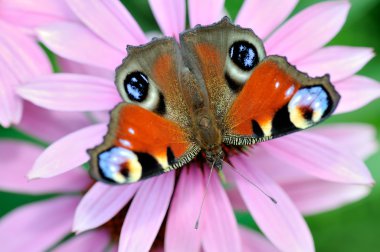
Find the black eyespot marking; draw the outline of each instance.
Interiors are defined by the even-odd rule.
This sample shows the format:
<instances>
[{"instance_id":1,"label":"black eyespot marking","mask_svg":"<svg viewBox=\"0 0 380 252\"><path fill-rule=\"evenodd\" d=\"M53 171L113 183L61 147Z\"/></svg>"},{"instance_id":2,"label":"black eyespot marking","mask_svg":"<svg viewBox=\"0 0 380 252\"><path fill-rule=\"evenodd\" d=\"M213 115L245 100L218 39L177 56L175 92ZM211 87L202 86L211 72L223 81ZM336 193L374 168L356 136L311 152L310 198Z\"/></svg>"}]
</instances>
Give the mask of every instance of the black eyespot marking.
<instances>
[{"instance_id":1,"label":"black eyespot marking","mask_svg":"<svg viewBox=\"0 0 380 252\"><path fill-rule=\"evenodd\" d=\"M138 152L134 152L137 156L142 168L142 178L144 178L152 176L152 174L157 173L160 171L163 171L163 167L159 164L155 157L154 157L148 153Z\"/></svg>"},{"instance_id":2,"label":"black eyespot marking","mask_svg":"<svg viewBox=\"0 0 380 252\"><path fill-rule=\"evenodd\" d=\"M141 72L134 72L127 75L127 76L124 81L124 87L128 96L129 99L133 101L140 102L144 101L146 98L148 94L149 86L149 82L147 76Z\"/></svg>"},{"instance_id":3,"label":"black eyespot marking","mask_svg":"<svg viewBox=\"0 0 380 252\"><path fill-rule=\"evenodd\" d=\"M259 60L257 50L254 45L246 41L237 41L230 47L229 52L229 56L234 63L241 69L245 71L249 71L253 69L258 63Z\"/></svg>"},{"instance_id":4,"label":"black eyespot marking","mask_svg":"<svg viewBox=\"0 0 380 252\"><path fill-rule=\"evenodd\" d=\"M264 137L264 133L261 127L256 120L252 120L252 125L253 133L258 137Z\"/></svg>"},{"instance_id":5,"label":"black eyespot marking","mask_svg":"<svg viewBox=\"0 0 380 252\"><path fill-rule=\"evenodd\" d=\"M312 119L313 114L314 112L312 108L308 107L302 107L301 109L303 117L306 121L311 121Z\"/></svg>"},{"instance_id":6,"label":"black eyespot marking","mask_svg":"<svg viewBox=\"0 0 380 252\"><path fill-rule=\"evenodd\" d=\"M173 165L175 161L175 157L173 152L171 148L168 146L167 149L167 156L169 165Z\"/></svg>"},{"instance_id":7,"label":"black eyespot marking","mask_svg":"<svg viewBox=\"0 0 380 252\"><path fill-rule=\"evenodd\" d=\"M290 120L290 116L287 104L284 106L276 112L274 117L272 121L272 130L271 134L274 135L279 135L279 136L283 134L283 132L291 132L295 130L296 130L296 128L292 122Z\"/></svg>"},{"instance_id":8,"label":"black eyespot marking","mask_svg":"<svg viewBox=\"0 0 380 252\"><path fill-rule=\"evenodd\" d=\"M154 111L159 114L162 115L164 115L166 112L166 108L165 99L162 93L160 93L159 97L159 101L157 106L155 110Z\"/></svg>"}]
</instances>

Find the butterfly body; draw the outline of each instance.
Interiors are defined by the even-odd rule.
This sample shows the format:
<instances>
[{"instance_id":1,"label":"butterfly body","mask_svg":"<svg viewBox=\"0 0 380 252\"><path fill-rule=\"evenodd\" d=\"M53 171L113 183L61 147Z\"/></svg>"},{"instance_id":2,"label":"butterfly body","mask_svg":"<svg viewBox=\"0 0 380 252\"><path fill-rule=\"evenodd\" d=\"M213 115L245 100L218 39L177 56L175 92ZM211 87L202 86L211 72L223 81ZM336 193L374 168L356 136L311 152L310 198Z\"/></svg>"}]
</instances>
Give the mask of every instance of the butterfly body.
<instances>
[{"instance_id":1,"label":"butterfly body","mask_svg":"<svg viewBox=\"0 0 380 252\"><path fill-rule=\"evenodd\" d=\"M262 41L250 30L233 25L228 18L223 18L220 22L210 26L198 26L181 34L179 43L173 38L160 38L142 46L127 48L128 55L116 72L116 85L124 101L112 111L109 131L102 144L91 150L91 173L95 179L114 184L131 183L182 167L202 153L209 165L221 169L224 156L223 146L242 146L254 144L311 127L327 118L334 110L338 103L340 97L331 84L328 76L312 78L300 72L284 58L279 56L266 56Z\"/></svg>"}]
</instances>

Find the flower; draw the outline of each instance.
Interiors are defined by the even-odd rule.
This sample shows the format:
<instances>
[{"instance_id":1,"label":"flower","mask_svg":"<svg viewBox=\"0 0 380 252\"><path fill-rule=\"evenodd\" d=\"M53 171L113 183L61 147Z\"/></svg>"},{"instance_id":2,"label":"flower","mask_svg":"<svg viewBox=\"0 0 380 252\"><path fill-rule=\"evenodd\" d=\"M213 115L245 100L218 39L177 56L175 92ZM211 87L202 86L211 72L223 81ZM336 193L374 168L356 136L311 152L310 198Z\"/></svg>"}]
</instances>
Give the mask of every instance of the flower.
<instances>
[{"instance_id":1,"label":"flower","mask_svg":"<svg viewBox=\"0 0 380 252\"><path fill-rule=\"evenodd\" d=\"M300 213L313 213L333 208L366 195L373 180L353 142L357 141L363 149L365 145L353 136L366 134L367 139L374 140L369 129L363 126L350 126L342 125L337 129L321 129L298 133L265 143L258 144L247 156L236 156L231 158L232 164L279 202L276 206L249 184L233 174L226 174L232 185L229 199L217 176L213 175L200 225L201 229L197 233L193 228L204 187L206 175L194 164L180 170L180 178L176 182L174 171L137 184L117 187L96 183L80 202L75 215L74 231L81 232L101 226L109 221L128 204L128 211L120 234L119 251L145 251L152 247L161 228L165 226L165 250L188 250L239 251L244 246L231 203L244 203L265 235L280 251L314 251L313 239L307 226ZM55 110L78 111L103 111L112 109L120 100L110 76L125 55L125 45L146 43L147 39L132 17L119 1L93 1L67 0L68 5L79 21L50 23L37 29L38 38L52 51L61 57L80 64L84 68L84 73L64 73L39 77L18 88L17 93L24 98L40 106ZM264 1L246 0L235 22L253 29L265 42L265 47L269 55L276 54L285 56L301 70L313 75L329 72L336 89L343 96L336 113L352 111L380 96L380 85L367 77L353 75L374 56L371 49L340 46L323 47L341 28L345 21L349 8L348 1L323 2L310 7L284 22L298 1ZM68 135L49 146L38 158L29 176L46 178L61 174L81 165L89 160L86 150L100 143L106 132L106 124L102 123L84 128ZM185 1L149 1L160 28L165 35L176 36L185 28ZM189 9L190 24L211 24L223 16L223 1L219 0L209 3L189 0ZM365 156L377 147L371 143L371 151L367 149ZM331 134L337 143L331 141Z\"/></svg>"}]
</instances>

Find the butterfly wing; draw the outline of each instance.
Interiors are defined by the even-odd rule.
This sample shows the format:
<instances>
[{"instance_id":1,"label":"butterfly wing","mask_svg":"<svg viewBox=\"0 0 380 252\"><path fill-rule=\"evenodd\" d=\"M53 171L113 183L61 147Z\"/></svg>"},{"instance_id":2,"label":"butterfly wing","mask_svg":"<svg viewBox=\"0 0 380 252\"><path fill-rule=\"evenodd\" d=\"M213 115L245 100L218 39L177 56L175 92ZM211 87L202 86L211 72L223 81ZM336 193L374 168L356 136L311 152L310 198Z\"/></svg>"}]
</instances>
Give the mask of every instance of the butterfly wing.
<instances>
[{"instance_id":1,"label":"butterfly wing","mask_svg":"<svg viewBox=\"0 0 380 252\"><path fill-rule=\"evenodd\" d=\"M128 55L116 72L116 85L125 103L120 104L112 113L108 132L103 143L91 151L91 173L95 179L118 184L135 182L182 166L193 159L201 149L191 140L189 108L183 103L184 98L179 84L184 67L178 44L173 38L163 38L154 40L146 45L137 47L128 47Z\"/></svg>"},{"instance_id":2,"label":"butterfly wing","mask_svg":"<svg viewBox=\"0 0 380 252\"><path fill-rule=\"evenodd\" d=\"M278 56L269 56L257 65L249 79L229 110L226 117L225 126L224 142L229 144L240 145L246 145L271 139L310 127L326 119L335 109L339 101L340 97L330 82L328 76L317 78L310 78L305 74L300 72L294 67L289 64L286 59Z\"/></svg>"},{"instance_id":3,"label":"butterfly wing","mask_svg":"<svg viewBox=\"0 0 380 252\"><path fill-rule=\"evenodd\" d=\"M223 142L236 145L245 145L266 140L309 127L321 121L333 112L339 100L339 96L327 78L310 78L287 63L286 59L272 56L266 57L262 41L249 29L245 29L232 24L227 17L217 23L209 26L198 26L181 34L180 38L187 63L199 78L198 82L203 83L206 88L213 113L218 120L218 124L224 136Z\"/></svg>"},{"instance_id":4,"label":"butterfly wing","mask_svg":"<svg viewBox=\"0 0 380 252\"><path fill-rule=\"evenodd\" d=\"M123 64L117 68L115 81L119 92L125 102L138 105L180 125L185 131L191 122L186 104L183 103L184 97L180 85L182 77L182 73L185 67L182 58L178 43L172 38L166 37L159 39L154 39L149 43L145 45L135 47L131 46L127 46L128 56L123 60ZM147 92L141 94L135 92L137 87L136 85L127 86L128 80L133 83L133 78L144 78L149 83Z\"/></svg>"},{"instance_id":5,"label":"butterfly wing","mask_svg":"<svg viewBox=\"0 0 380 252\"><path fill-rule=\"evenodd\" d=\"M176 124L139 106L122 103L112 112L112 120L110 126L110 133L107 135L103 144L90 151L92 156L91 167L91 173L95 179L111 183L115 183L119 184L135 182L153 176L166 172L181 166L194 158L199 151L196 146L192 146L188 140L185 132Z\"/></svg>"}]
</instances>

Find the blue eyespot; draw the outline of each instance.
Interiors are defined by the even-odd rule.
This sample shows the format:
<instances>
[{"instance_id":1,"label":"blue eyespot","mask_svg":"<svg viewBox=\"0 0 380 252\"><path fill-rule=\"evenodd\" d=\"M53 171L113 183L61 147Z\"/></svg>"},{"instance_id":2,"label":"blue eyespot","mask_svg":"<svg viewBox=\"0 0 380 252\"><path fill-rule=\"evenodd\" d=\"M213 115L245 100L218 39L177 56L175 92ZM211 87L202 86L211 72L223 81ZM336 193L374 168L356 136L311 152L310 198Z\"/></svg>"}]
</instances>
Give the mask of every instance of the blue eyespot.
<instances>
[{"instance_id":1,"label":"blue eyespot","mask_svg":"<svg viewBox=\"0 0 380 252\"><path fill-rule=\"evenodd\" d=\"M98 163L99 173L102 179L107 182L115 184L120 184L129 183L137 181L141 178L142 172L142 168L137 156L134 152L130 150L123 147L111 147L111 148L102 152L98 156Z\"/></svg>"},{"instance_id":2,"label":"blue eyespot","mask_svg":"<svg viewBox=\"0 0 380 252\"><path fill-rule=\"evenodd\" d=\"M234 43L233 44L229 50L229 56L234 63L241 69L245 71L249 71L253 69L258 63L258 59L259 61L257 50L254 45L246 41L238 41Z\"/></svg>"},{"instance_id":3,"label":"blue eyespot","mask_svg":"<svg viewBox=\"0 0 380 252\"><path fill-rule=\"evenodd\" d=\"M142 102L147 98L149 87L149 81L146 75L141 72L133 72L128 75L127 76L124 81L124 86L128 97L131 101Z\"/></svg>"},{"instance_id":4,"label":"blue eyespot","mask_svg":"<svg viewBox=\"0 0 380 252\"><path fill-rule=\"evenodd\" d=\"M331 104L328 94L325 89L321 86L314 86L312 87L306 87L298 90L292 98L288 104L288 109L290 117L291 122L298 128L304 129L309 127L322 120L328 112Z\"/></svg>"}]
</instances>

